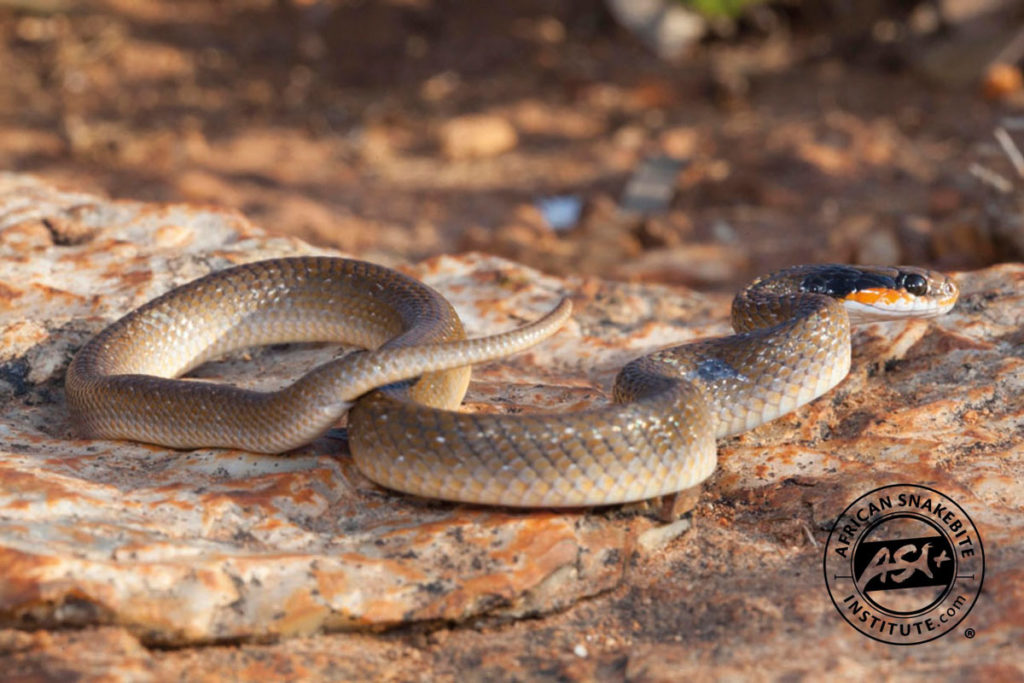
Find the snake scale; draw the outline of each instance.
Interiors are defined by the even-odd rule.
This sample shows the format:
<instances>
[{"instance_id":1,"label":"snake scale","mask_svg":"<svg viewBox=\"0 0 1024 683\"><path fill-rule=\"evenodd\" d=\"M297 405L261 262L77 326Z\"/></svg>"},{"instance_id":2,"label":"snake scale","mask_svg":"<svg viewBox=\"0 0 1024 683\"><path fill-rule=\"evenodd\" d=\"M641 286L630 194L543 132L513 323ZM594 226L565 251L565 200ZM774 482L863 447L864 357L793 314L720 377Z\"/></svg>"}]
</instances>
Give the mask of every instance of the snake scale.
<instances>
[{"instance_id":1,"label":"snake scale","mask_svg":"<svg viewBox=\"0 0 1024 683\"><path fill-rule=\"evenodd\" d=\"M752 428L807 403L839 383L850 370L850 321L935 316L950 310L959 295L955 284L944 275L913 267L797 266L756 280L733 300L732 321L736 334L661 350L628 363L615 380L613 403L589 410L562 414L474 414L454 412L469 385L469 365L505 356L537 343L557 331L572 312L567 299L541 319L510 332L469 340L453 307L433 289L396 271L360 261L321 257L300 257L257 262L215 272L154 299L103 330L77 352L66 375L66 392L73 423L82 437L141 441L178 448L225 447L265 453L281 453L307 443L331 428L349 408L350 450L360 471L381 485L409 493L448 500L511 506L582 506L642 500L694 486L712 473L716 462L716 439ZM301 341L337 341L367 349L321 365L279 391L265 392L176 378L212 358L243 347Z\"/></svg>"}]
</instances>

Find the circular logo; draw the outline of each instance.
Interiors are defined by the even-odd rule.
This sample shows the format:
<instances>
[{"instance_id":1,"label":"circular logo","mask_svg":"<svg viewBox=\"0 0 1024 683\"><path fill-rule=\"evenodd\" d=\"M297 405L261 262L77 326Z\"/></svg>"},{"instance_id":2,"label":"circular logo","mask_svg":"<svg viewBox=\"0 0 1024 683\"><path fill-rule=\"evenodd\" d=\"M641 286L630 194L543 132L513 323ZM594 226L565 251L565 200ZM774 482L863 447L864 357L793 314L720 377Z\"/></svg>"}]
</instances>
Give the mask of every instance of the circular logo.
<instances>
[{"instance_id":1,"label":"circular logo","mask_svg":"<svg viewBox=\"0 0 1024 683\"><path fill-rule=\"evenodd\" d=\"M923 486L899 484L876 489L860 497L843 511L829 535L823 560L825 579L832 600L842 617L855 628L873 639L891 644L908 645L931 641L950 631L968 615L980 592L984 575L984 554L981 539L974 524L960 506L942 493Z\"/></svg>"}]
</instances>

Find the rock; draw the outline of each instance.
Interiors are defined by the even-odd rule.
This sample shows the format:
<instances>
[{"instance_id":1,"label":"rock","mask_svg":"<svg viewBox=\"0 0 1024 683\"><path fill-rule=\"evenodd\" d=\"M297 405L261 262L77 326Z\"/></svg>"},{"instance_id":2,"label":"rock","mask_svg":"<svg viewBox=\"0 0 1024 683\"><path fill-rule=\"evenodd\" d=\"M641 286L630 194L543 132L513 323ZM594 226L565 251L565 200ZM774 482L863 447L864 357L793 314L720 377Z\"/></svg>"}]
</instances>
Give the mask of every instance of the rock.
<instances>
[{"instance_id":1,"label":"rock","mask_svg":"<svg viewBox=\"0 0 1024 683\"><path fill-rule=\"evenodd\" d=\"M619 210L626 215L661 214L666 212L676 192L677 186L676 179L686 163L684 159L660 155L644 159L634 170L622 193L619 203Z\"/></svg>"},{"instance_id":2,"label":"rock","mask_svg":"<svg viewBox=\"0 0 1024 683\"><path fill-rule=\"evenodd\" d=\"M462 160L497 156L514 148L518 142L518 136L516 130L508 120L500 116L481 114L463 116L451 119L442 126L439 133L441 149L445 156L453 160Z\"/></svg>"},{"instance_id":3,"label":"rock","mask_svg":"<svg viewBox=\"0 0 1024 683\"><path fill-rule=\"evenodd\" d=\"M990 100L1000 100L1008 98L1020 92L1024 84L1024 77L1017 66L1004 63L994 63L987 68L982 78L981 89L984 96Z\"/></svg>"},{"instance_id":4,"label":"rock","mask_svg":"<svg viewBox=\"0 0 1024 683\"><path fill-rule=\"evenodd\" d=\"M687 126L670 128L661 134L659 141L663 152L670 157L678 159L688 159L692 157L698 148L700 140L700 132L694 127Z\"/></svg>"},{"instance_id":5,"label":"rock","mask_svg":"<svg viewBox=\"0 0 1024 683\"><path fill-rule=\"evenodd\" d=\"M11 405L0 472L0 562L8 571L0 595L0 624L80 625L100 622L123 626L146 642L167 645L306 634L341 628L375 628L435 620L458 621L483 614L546 613L617 584L633 537L656 523L639 518L623 524L604 515L531 513L469 508L409 499L378 489L359 474L330 438L282 458L215 450L181 453L139 444L74 440L59 389L64 368L76 348L108 322L170 287L229 264L285 255L324 253L294 239L270 239L232 212L116 202L57 192L23 177L3 175L0 179L0 230L18 232L25 226L73 219L90 231L89 239L62 245L55 236L48 245L7 241L0 282L4 303L0 388ZM438 258L410 271L452 295L471 331L509 327L546 309L567 291L562 283L496 258ZM582 391L563 388L539 392L521 383L569 365L571 357L602 355L600 339L573 326L547 350L524 357L545 370L483 368L476 376L493 391L488 400L556 404ZM332 356L333 350L304 350L283 358L257 354L253 362L214 362L198 372L204 378L222 378L269 388Z\"/></svg>"},{"instance_id":6,"label":"rock","mask_svg":"<svg viewBox=\"0 0 1024 683\"><path fill-rule=\"evenodd\" d=\"M512 115L516 129L528 135L539 136L561 137L575 140L591 138L601 135L605 131L606 123L603 117L583 107L572 105L558 105L538 99L525 99L515 105Z\"/></svg>"},{"instance_id":7,"label":"rock","mask_svg":"<svg viewBox=\"0 0 1024 683\"><path fill-rule=\"evenodd\" d=\"M342 441L326 438L287 456L256 456L234 451L175 452L153 446L74 439L67 421L61 377L73 352L107 322L170 287L231 263L292 254L327 253L293 239L271 238L234 212L176 205L148 205L57 191L22 175L0 175L0 389L5 417L0 432L0 656L6 676L28 680L109 677L152 679L380 678L414 680L432 677L638 679L693 677L928 676L951 669L973 678L1013 679L1023 674L1017 651L1024 629L1024 265L1008 264L956 276L964 294L955 312L940 319L859 328L851 374L837 389L787 417L720 443L719 467L698 500L664 506L685 515L658 532L658 522L629 510L509 511L418 500L375 487L355 470ZM626 360L658 347L727 331L729 296L668 287L549 277L502 259L475 255L437 258L403 268L449 296L474 334L511 327L572 292L579 311L568 328L527 354L476 369L466 410L575 410L605 402L612 377ZM981 596L966 621L936 643L941 662L905 648L879 647L841 620L823 584L822 553L832 523L850 502L873 488L896 482L919 482L953 497L981 531L989 570ZM201 376L272 385L335 353L318 347L266 350L206 365ZM67 220L78 229L58 234L45 226Z\"/></svg>"},{"instance_id":8,"label":"rock","mask_svg":"<svg viewBox=\"0 0 1024 683\"><path fill-rule=\"evenodd\" d=\"M660 57L667 60L677 60L684 56L701 38L707 32L707 22L698 14L678 4L659 0L606 0L606 6L613 17L623 26L632 32Z\"/></svg>"}]
</instances>

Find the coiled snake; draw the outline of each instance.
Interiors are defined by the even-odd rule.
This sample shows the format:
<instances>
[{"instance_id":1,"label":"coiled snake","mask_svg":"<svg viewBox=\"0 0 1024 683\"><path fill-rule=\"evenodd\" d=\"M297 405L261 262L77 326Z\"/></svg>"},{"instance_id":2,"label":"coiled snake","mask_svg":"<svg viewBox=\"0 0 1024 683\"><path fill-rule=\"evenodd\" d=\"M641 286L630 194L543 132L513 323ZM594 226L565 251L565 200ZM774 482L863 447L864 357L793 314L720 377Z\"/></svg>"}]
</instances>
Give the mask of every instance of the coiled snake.
<instances>
[{"instance_id":1,"label":"coiled snake","mask_svg":"<svg viewBox=\"0 0 1024 683\"><path fill-rule=\"evenodd\" d=\"M568 319L572 306L566 301L540 320L510 332L468 341L452 305L425 284L381 266L345 259L302 257L259 262L219 271L162 295L104 329L75 355L66 376L67 399L76 430L84 437L143 441L177 448L224 447L276 454L301 446L331 428L349 407L350 448L360 470L375 482L400 491L449 500L513 506L580 506L641 500L691 487L711 474L716 461L716 438L750 429L801 406L838 384L850 369L850 322L911 316L928 317L949 311L959 292L946 276L912 267L799 266L756 280L733 300L732 322L737 334L662 350L628 363L616 378L613 404L585 411L560 414L499 415L455 413L469 383L469 365L514 353L549 337ZM219 384L174 379L209 359L243 347L298 341L339 341L369 349L322 365L277 392L257 392Z\"/></svg>"}]
</instances>

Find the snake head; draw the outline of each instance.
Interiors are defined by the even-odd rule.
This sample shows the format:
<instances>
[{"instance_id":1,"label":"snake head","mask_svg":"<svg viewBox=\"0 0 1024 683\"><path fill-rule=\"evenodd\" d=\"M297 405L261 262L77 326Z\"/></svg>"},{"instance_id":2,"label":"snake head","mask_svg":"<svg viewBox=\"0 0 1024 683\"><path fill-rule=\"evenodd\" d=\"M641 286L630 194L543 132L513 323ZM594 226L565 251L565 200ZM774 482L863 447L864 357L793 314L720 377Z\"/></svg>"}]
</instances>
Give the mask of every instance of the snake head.
<instances>
[{"instance_id":1,"label":"snake head","mask_svg":"<svg viewBox=\"0 0 1024 683\"><path fill-rule=\"evenodd\" d=\"M865 266L831 265L818 267L806 275L799 286L802 291L829 295L843 301L853 323L889 320L912 317L927 318L944 314L952 308L960 292L954 281L944 274L913 266Z\"/></svg>"}]
</instances>

